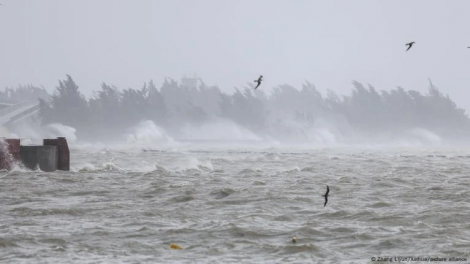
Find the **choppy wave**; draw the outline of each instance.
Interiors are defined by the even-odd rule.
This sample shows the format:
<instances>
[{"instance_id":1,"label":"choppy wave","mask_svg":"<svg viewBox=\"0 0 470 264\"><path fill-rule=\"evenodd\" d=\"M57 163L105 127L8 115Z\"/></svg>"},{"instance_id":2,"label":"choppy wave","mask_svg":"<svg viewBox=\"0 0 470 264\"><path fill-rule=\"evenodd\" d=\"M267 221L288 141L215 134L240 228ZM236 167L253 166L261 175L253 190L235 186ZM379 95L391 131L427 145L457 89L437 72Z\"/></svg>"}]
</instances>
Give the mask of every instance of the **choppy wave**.
<instances>
[{"instance_id":1,"label":"choppy wave","mask_svg":"<svg viewBox=\"0 0 470 264\"><path fill-rule=\"evenodd\" d=\"M203 148L192 145L171 149L162 149L157 146L142 148L95 148L75 147L72 152L72 171L50 173L19 169L9 172L0 170L0 211L0 240L1 258L8 263L23 262L61 262L84 263L92 262L187 263L307 263L324 261L334 263L368 263L371 257L391 255L426 255L470 258L468 247L470 209L466 206L470 198L470 151L465 149L409 148L380 149L376 148L297 148L290 146L265 147ZM330 194L327 206L323 207L326 184L330 186ZM168 247L173 243L181 246L183 250L173 250ZM297 236L297 244L291 242L292 236Z\"/></svg>"},{"instance_id":2,"label":"choppy wave","mask_svg":"<svg viewBox=\"0 0 470 264\"><path fill-rule=\"evenodd\" d=\"M174 139L167 135L165 131L161 128L157 127L153 121L146 120L140 123L135 127L131 129L131 133L128 136L128 143L136 145L153 146L151 145L166 143L174 143Z\"/></svg>"}]
</instances>

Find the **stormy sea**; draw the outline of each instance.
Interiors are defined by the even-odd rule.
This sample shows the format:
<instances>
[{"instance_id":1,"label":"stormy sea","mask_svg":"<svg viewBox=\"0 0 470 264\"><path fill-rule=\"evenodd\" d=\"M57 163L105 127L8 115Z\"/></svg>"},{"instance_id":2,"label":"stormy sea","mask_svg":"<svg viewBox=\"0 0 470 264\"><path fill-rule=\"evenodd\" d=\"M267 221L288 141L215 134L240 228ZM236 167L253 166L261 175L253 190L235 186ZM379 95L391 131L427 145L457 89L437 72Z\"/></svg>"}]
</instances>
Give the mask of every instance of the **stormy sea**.
<instances>
[{"instance_id":1,"label":"stormy sea","mask_svg":"<svg viewBox=\"0 0 470 264\"><path fill-rule=\"evenodd\" d=\"M398 262L412 259L414 263L442 260L446 263L467 263L470 258L470 148L416 145L387 146L379 145L366 146L281 144L265 141L168 141L163 144L71 144L71 170L50 173L27 170L18 165L13 171L0 171L0 262L5 263L371 263L384 260ZM331 190L325 207L324 196L327 184ZM178 249L169 248L173 243Z\"/></svg>"}]
</instances>

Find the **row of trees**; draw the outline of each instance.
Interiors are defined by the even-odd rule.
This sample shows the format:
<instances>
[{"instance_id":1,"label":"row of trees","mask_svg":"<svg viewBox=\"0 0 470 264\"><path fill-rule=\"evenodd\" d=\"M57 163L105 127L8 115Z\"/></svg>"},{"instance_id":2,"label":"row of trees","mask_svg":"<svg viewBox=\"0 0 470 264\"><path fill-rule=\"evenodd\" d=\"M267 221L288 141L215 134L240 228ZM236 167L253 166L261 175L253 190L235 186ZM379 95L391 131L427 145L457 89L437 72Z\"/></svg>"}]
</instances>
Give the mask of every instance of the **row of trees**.
<instances>
[{"instance_id":1,"label":"row of trees","mask_svg":"<svg viewBox=\"0 0 470 264\"><path fill-rule=\"evenodd\" d=\"M20 85L16 88L7 87L4 91L0 91L0 102L7 103L13 103L25 100L35 101L39 98L47 100L50 96L44 87L37 87L30 84L28 85Z\"/></svg>"},{"instance_id":2,"label":"row of trees","mask_svg":"<svg viewBox=\"0 0 470 264\"><path fill-rule=\"evenodd\" d=\"M201 80L195 88L183 85L166 78L159 90L153 81L144 84L141 89L119 89L104 82L89 100L83 96L70 75L65 80L61 80L53 95L49 99L42 97L40 101L40 118L44 124L57 122L76 128L79 138L103 134L117 134L143 120L151 120L174 135L179 135L181 127L187 124L197 126L223 118L228 119L258 134L275 136L283 133L287 134L296 133L291 130L325 126L331 127L344 134L351 131L372 133L381 132L391 133L405 129L418 127L432 130L442 134L462 134L469 131L470 121L463 109L458 108L450 98L443 95L430 81L429 92L425 94L412 90L407 91L401 87L388 91L378 91L370 85L366 87L354 81L351 95L341 97L329 90L324 97L311 83L305 82L300 90L288 85L277 86L269 96L262 89L254 90L251 84L231 94L222 92L218 87L205 85Z\"/></svg>"}]
</instances>

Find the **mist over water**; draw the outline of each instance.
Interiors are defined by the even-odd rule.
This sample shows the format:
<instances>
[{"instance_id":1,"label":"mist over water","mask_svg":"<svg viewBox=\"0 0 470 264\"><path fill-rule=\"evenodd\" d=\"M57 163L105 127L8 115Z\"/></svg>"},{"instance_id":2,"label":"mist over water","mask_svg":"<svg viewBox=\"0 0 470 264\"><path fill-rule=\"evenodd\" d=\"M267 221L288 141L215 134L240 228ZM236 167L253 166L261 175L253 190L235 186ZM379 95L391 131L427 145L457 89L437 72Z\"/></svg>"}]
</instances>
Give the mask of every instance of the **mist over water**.
<instances>
[{"instance_id":1,"label":"mist over water","mask_svg":"<svg viewBox=\"0 0 470 264\"><path fill-rule=\"evenodd\" d=\"M432 131L421 128L414 128L394 134L390 133L363 135L343 133L334 127L329 126L305 127L294 121L281 128L277 127L273 133L261 133L257 134L232 122L225 120L219 120L205 124L196 126L188 124L182 128L180 132L172 136L163 128L156 125L153 121L147 120L127 129L119 136L113 139L87 140L78 139L75 128L57 123L41 127L28 124L23 124L20 131L13 133L4 127L0 136L11 138L21 138L22 145L35 144L42 144L42 138L66 137L70 146L88 146L95 144L102 147L114 147L118 146L136 148L161 148L181 146L183 144L211 145L232 146L251 144L266 146L283 146L314 147L318 146L329 147L343 147L347 146L358 147L374 147L386 146L390 148L397 147L449 147L468 144L469 143L444 139Z\"/></svg>"},{"instance_id":2,"label":"mist over water","mask_svg":"<svg viewBox=\"0 0 470 264\"><path fill-rule=\"evenodd\" d=\"M198 78L182 78L180 83L167 77L159 88L152 80L144 84L141 89L123 89L104 83L92 98L85 98L71 76L67 75L66 80L60 80L54 95L48 98L46 90L32 86L10 89L3 97L11 101L16 98L41 94L38 113L28 120L11 124L0 130L1 135L33 141L45 137L66 136L70 143L148 145L175 144L182 141L259 141L282 145L289 144L320 146L369 145L428 146L456 145L469 143L470 120L463 109L459 108L448 96L443 94L429 79L429 92L425 94L399 87L390 91L376 90L371 84L366 87L355 80L350 95L341 97L329 90L324 97L312 83L305 82L300 89L284 84L275 87L270 94L260 89L254 91L251 83L231 94L223 92L216 86L208 86Z\"/></svg>"},{"instance_id":3,"label":"mist over water","mask_svg":"<svg viewBox=\"0 0 470 264\"><path fill-rule=\"evenodd\" d=\"M22 145L28 145L28 143L33 142L36 144L42 144L42 138L49 138L66 137L68 142L72 144L77 141L76 130L75 128L58 123L50 124L43 126L33 122L30 123L23 123L12 131L10 131L6 128L0 126L0 137L13 138L17 138L21 139Z\"/></svg>"},{"instance_id":4,"label":"mist over water","mask_svg":"<svg viewBox=\"0 0 470 264\"><path fill-rule=\"evenodd\" d=\"M16 163L10 171L0 171L0 211L0 259L10 263L58 263L156 263L303 263L327 261L333 263L369 263L372 257L403 256L421 256L470 258L469 192L470 154L468 150L468 116L432 86L427 96L400 89L380 94L357 84L351 96L341 100L330 94L325 100L311 85L301 90L285 87L268 96L249 90L228 95L204 86L189 88L167 80L159 91L152 82L140 90L119 90L105 84L95 98L87 100L79 94L78 87L70 77L60 83L61 91L69 92L40 103L40 111L35 118L0 129L1 136L21 139L23 144L42 144L42 138L67 137L71 152L71 171L43 172L39 170L28 170ZM327 206L323 207L326 185L331 189ZM169 249L170 244L178 244L183 250ZM291 243L292 236L299 238L296 244Z\"/></svg>"},{"instance_id":5,"label":"mist over water","mask_svg":"<svg viewBox=\"0 0 470 264\"><path fill-rule=\"evenodd\" d=\"M158 127L151 121L143 121L136 126L130 129L130 133L127 137L127 143L132 145L143 146L160 146L163 144L168 144L175 143L174 139L168 136L164 130Z\"/></svg>"},{"instance_id":6,"label":"mist over water","mask_svg":"<svg viewBox=\"0 0 470 264\"><path fill-rule=\"evenodd\" d=\"M182 139L197 140L209 141L213 140L220 141L234 141L257 140L263 140L263 138L233 122L229 120L219 119L203 124L199 126L195 126L190 124L186 124L182 129L181 136Z\"/></svg>"}]
</instances>

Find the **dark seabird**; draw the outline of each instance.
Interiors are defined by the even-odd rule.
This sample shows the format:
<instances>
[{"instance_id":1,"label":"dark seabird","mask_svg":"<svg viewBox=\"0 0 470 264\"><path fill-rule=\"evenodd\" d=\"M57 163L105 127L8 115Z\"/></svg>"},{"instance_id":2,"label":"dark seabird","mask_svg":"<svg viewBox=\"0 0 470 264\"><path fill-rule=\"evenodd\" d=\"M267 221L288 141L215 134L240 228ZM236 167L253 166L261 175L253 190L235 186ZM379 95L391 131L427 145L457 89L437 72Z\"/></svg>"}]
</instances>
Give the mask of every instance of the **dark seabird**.
<instances>
[{"instance_id":1,"label":"dark seabird","mask_svg":"<svg viewBox=\"0 0 470 264\"><path fill-rule=\"evenodd\" d=\"M324 196L325 197L325 201L324 206L325 207L328 201L329 187L327 184L327 190Z\"/></svg>"},{"instance_id":2,"label":"dark seabird","mask_svg":"<svg viewBox=\"0 0 470 264\"><path fill-rule=\"evenodd\" d=\"M254 89L256 90L260 85L262 81L263 76L261 74L258 80L254 80L255 83L256 81L257 85Z\"/></svg>"},{"instance_id":3,"label":"dark seabird","mask_svg":"<svg viewBox=\"0 0 470 264\"><path fill-rule=\"evenodd\" d=\"M407 50L405 51L408 51L412 46L415 42L411 42L404 45L409 46Z\"/></svg>"}]
</instances>

